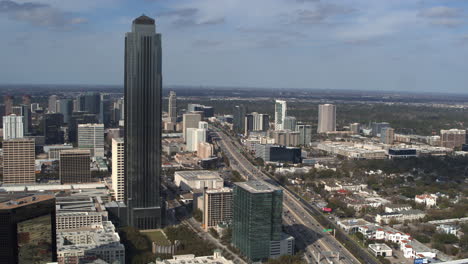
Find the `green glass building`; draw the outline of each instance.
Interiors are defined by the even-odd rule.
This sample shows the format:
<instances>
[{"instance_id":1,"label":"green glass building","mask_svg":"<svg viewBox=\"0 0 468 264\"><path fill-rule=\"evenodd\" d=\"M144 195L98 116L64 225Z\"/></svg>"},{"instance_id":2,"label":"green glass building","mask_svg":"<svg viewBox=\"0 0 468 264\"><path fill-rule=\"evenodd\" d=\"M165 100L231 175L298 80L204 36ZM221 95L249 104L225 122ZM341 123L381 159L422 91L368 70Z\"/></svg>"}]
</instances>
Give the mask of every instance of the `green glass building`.
<instances>
[{"instance_id":1,"label":"green glass building","mask_svg":"<svg viewBox=\"0 0 468 264\"><path fill-rule=\"evenodd\" d=\"M283 193L281 189L265 182L257 181L249 181L245 182L235 183L233 195L233 233L232 242L242 253L252 261L261 261L269 258L270 254L271 241L277 241L281 240L282 232L282 205Z\"/></svg>"}]
</instances>

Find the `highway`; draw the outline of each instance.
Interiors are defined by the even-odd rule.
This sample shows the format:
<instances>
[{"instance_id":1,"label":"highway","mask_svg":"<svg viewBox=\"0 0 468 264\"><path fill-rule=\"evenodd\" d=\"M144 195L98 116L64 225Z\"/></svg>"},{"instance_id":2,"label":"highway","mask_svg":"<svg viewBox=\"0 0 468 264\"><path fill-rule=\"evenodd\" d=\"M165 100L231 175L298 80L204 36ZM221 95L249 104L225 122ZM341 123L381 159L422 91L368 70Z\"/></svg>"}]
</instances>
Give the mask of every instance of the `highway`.
<instances>
[{"instance_id":1,"label":"highway","mask_svg":"<svg viewBox=\"0 0 468 264\"><path fill-rule=\"evenodd\" d=\"M309 263L341 263L346 264L355 263L361 263L330 234L323 232L324 227L319 224L296 198L296 197L287 190L282 187L283 191L283 220L290 232L296 239L298 245L303 245L305 253L304 257ZM250 180L262 180L277 185L276 183L255 166L246 158L240 152L240 147L236 142L232 142L230 138L223 132L215 132L218 138L217 143L229 160L232 168L236 170L242 175L246 176ZM323 257L328 252L333 252L340 257L329 258L327 262ZM318 251L322 257L319 262L317 260Z\"/></svg>"}]
</instances>

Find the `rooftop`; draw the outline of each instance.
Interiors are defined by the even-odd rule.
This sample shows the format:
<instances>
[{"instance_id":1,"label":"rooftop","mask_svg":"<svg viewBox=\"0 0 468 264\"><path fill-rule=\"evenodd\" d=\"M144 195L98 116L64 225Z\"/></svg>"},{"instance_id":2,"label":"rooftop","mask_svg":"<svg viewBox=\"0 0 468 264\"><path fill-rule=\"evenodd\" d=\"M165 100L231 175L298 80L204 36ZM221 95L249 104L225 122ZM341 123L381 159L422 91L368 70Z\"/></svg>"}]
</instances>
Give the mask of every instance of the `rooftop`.
<instances>
[{"instance_id":1,"label":"rooftop","mask_svg":"<svg viewBox=\"0 0 468 264\"><path fill-rule=\"evenodd\" d=\"M155 24L155 20L143 14L144 15L142 15L134 20L133 23L134 24L140 24L149 25L153 25Z\"/></svg>"},{"instance_id":2,"label":"rooftop","mask_svg":"<svg viewBox=\"0 0 468 264\"><path fill-rule=\"evenodd\" d=\"M215 193L232 193L233 189L232 188L224 187L225 188L213 189L206 190L206 193L210 194Z\"/></svg>"},{"instance_id":3,"label":"rooftop","mask_svg":"<svg viewBox=\"0 0 468 264\"><path fill-rule=\"evenodd\" d=\"M3 193L1 194L0 195L0 210L3 209L12 209L20 207L27 205L36 203L56 198L53 194L39 194L25 193L17 194L19 193L14 194L8 193Z\"/></svg>"},{"instance_id":4,"label":"rooftop","mask_svg":"<svg viewBox=\"0 0 468 264\"><path fill-rule=\"evenodd\" d=\"M220 177L218 172L205 170L192 170L190 171L176 171L175 174L187 180L202 180L217 179L222 180L222 178Z\"/></svg>"},{"instance_id":5,"label":"rooftop","mask_svg":"<svg viewBox=\"0 0 468 264\"><path fill-rule=\"evenodd\" d=\"M272 185L263 181L257 181L254 180L245 182L240 182L234 183L238 186L252 193L268 193L281 190L281 188Z\"/></svg>"}]
</instances>

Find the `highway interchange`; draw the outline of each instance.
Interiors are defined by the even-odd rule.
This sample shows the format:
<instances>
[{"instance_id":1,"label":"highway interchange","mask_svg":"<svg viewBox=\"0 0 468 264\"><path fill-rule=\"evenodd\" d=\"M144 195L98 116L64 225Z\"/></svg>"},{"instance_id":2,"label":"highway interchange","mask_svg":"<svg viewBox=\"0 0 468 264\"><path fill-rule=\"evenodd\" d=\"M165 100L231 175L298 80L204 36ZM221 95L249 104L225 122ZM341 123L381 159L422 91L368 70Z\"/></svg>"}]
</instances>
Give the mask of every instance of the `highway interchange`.
<instances>
[{"instance_id":1,"label":"highway interchange","mask_svg":"<svg viewBox=\"0 0 468 264\"><path fill-rule=\"evenodd\" d=\"M305 253L304 256L308 263L340 263L347 264L360 262L330 234L323 231L324 227L319 224L309 213L297 199L287 190L283 188L283 221L289 233L294 236L298 245L301 245ZM231 167L250 180L263 180L277 185L267 176L240 153L241 146L236 142L232 141L225 133L219 131L214 133L218 138L218 145L229 160ZM334 252L334 256L325 258L326 255L330 255ZM320 260L317 259L320 251Z\"/></svg>"}]
</instances>

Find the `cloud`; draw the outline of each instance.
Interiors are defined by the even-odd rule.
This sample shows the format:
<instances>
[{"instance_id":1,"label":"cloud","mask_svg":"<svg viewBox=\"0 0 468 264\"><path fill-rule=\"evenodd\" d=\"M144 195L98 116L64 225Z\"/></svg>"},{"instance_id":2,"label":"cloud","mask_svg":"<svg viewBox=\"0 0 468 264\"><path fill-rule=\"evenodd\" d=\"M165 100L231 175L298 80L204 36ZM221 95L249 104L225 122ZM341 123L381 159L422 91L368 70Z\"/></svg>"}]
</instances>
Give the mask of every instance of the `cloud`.
<instances>
[{"instance_id":1,"label":"cloud","mask_svg":"<svg viewBox=\"0 0 468 264\"><path fill-rule=\"evenodd\" d=\"M0 15L3 14L7 15L10 19L20 21L27 22L34 25L59 28L65 28L71 25L86 23L87 19L80 17L75 17L71 14L52 7L46 4L29 2L19 3L9 0L0 1Z\"/></svg>"},{"instance_id":2,"label":"cloud","mask_svg":"<svg viewBox=\"0 0 468 264\"><path fill-rule=\"evenodd\" d=\"M461 9L442 6L434 6L436 7L427 8L420 11L419 15L427 19L431 24L435 25L451 27L455 27L461 25L464 21L461 19L462 15L462 11Z\"/></svg>"},{"instance_id":3,"label":"cloud","mask_svg":"<svg viewBox=\"0 0 468 264\"><path fill-rule=\"evenodd\" d=\"M225 18L223 17L203 18L200 14L200 10L196 8L180 8L160 13L159 16L162 17L171 17L173 26L182 27L200 26L205 25L216 25L225 23Z\"/></svg>"},{"instance_id":4,"label":"cloud","mask_svg":"<svg viewBox=\"0 0 468 264\"><path fill-rule=\"evenodd\" d=\"M289 23L294 24L318 24L323 22L329 18L340 15L345 15L354 12L354 9L343 6L333 4L317 3L312 8L306 9L299 9L295 10L291 15L290 13L290 19Z\"/></svg>"},{"instance_id":5,"label":"cloud","mask_svg":"<svg viewBox=\"0 0 468 264\"><path fill-rule=\"evenodd\" d=\"M197 40L196 39L193 43L192 41L192 46L197 47L207 48L208 47L214 47L219 46L223 43L222 41L214 40L208 40L201 39Z\"/></svg>"}]
</instances>

